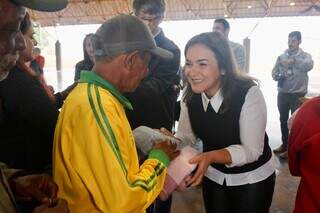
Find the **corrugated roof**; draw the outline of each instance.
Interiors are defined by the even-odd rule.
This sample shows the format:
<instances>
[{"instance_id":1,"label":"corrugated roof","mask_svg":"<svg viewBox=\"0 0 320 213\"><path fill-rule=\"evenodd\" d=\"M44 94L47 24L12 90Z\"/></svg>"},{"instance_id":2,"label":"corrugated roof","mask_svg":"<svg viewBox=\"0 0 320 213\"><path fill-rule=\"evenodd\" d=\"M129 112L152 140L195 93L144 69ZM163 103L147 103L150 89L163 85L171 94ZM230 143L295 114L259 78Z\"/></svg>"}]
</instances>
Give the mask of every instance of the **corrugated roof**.
<instances>
[{"instance_id":1,"label":"corrugated roof","mask_svg":"<svg viewBox=\"0 0 320 213\"><path fill-rule=\"evenodd\" d=\"M166 20L179 20L202 19L213 19L218 17L237 18L262 17L267 16L271 17L290 16L301 16L320 15L320 0L167 0L167 5ZM91 24L101 23L111 17L121 13L132 13L132 0L69 0L69 4L67 8L59 12L49 13L30 11L32 18L43 26L62 25Z\"/></svg>"}]
</instances>

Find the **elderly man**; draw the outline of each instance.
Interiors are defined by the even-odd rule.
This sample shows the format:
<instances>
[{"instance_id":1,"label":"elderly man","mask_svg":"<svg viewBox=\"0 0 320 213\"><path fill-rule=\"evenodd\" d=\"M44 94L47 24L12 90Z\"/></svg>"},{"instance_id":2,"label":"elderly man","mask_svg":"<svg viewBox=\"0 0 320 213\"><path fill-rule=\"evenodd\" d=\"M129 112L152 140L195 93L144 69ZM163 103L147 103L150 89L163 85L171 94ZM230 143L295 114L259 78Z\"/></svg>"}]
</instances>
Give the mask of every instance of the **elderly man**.
<instances>
[{"instance_id":1,"label":"elderly man","mask_svg":"<svg viewBox=\"0 0 320 213\"><path fill-rule=\"evenodd\" d=\"M169 161L177 156L176 146L166 142L160 142L150 151L148 159L139 167L136 147L131 128L125 113L125 108L133 110L130 102L123 96L123 92L131 92L135 90L141 80L148 72L148 65L151 55L166 58L172 57L171 53L156 46L151 33L141 20L133 16L125 15L120 15L105 22L96 32L94 41L95 57L96 62L92 72L82 71L79 83L75 89L70 93L61 111L56 128L54 144L54 179L60 188L59 195L68 201L71 212L83 213L92 212L122 212L139 213L144 211L159 194L163 186L167 168Z\"/></svg>"},{"instance_id":2,"label":"elderly man","mask_svg":"<svg viewBox=\"0 0 320 213\"><path fill-rule=\"evenodd\" d=\"M19 199L28 200L34 199L43 204L34 210L34 213L57 212L63 213L68 211L66 202L62 200L57 200L56 196L57 192L57 186L48 175L26 175L27 171L16 170L8 168L5 164L0 163L0 212L7 212L12 213L19 212L15 201L15 197L19 197ZM12 1L6 0L0 0L0 83L8 74L10 69L14 66L18 56L18 52L25 48L24 40L20 31L19 32L20 23L24 17L26 10L24 6L37 10L54 11L61 9L66 6L67 2L66 0L38 0L37 2L28 0L16 0ZM53 208L49 208L49 205L54 206ZM0 111L0 120L1 118L1 109Z\"/></svg>"}]
</instances>

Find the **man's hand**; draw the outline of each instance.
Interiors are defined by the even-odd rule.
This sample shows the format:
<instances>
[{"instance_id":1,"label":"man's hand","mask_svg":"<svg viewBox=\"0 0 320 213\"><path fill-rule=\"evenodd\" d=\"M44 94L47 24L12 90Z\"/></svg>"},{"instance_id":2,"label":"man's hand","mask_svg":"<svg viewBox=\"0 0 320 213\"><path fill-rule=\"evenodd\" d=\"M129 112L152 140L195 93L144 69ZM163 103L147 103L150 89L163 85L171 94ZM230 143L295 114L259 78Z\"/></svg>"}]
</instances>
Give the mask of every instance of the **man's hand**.
<instances>
[{"instance_id":1,"label":"man's hand","mask_svg":"<svg viewBox=\"0 0 320 213\"><path fill-rule=\"evenodd\" d=\"M170 131L163 127L161 128L160 129L159 131L163 134L171 137L175 137L174 136Z\"/></svg>"},{"instance_id":2,"label":"man's hand","mask_svg":"<svg viewBox=\"0 0 320 213\"><path fill-rule=\"evenodd\" d=\"M42 174L43 175L34 175L22 176L16 177L10 180L9 179L10 186L17 200L26 201L30 201L34 199L35 200L43 204L45 204L51 206L57 203L57 198L58 186L55 184L50 176Z\"/></svg>"},{"instance_id":3,"label":"man's hand","mask_svg":"<svg viewBox=\"0 0 320 213\"><path fill-rule=\"evenodd\" d=\"M153 148L156 149L163 150L161 151L165 152L170 159L171 161L175 158L180 154L180 153L181 152L176 150L177 146L177 145L168 140L169 141L165 141L158 143L156 143Z\"/></svg>"},{"instance_id":4,"label":"man's hand","mask_svg":"<svg viewBox=\"0 0 320 213\"><path fill-rule=\"evenodd\" d=\"M58 200L55 206L51 207L45 204L42 205L34 209L32 213L69 213L68 205L66 201L62 199L58 199Z\"/></svg>"},{"instance_id":5,"label":"man's hand","mask_svg":"<svg viewBox=\"0 0 320 213\"><path fill-rule=\"evenodd\" d=\"M280 63L284 66L288 66L294 63L296 61L292 58L291 58L287 60L282 59L281 61L280 59Z\"/></svg>"}]
</instances>

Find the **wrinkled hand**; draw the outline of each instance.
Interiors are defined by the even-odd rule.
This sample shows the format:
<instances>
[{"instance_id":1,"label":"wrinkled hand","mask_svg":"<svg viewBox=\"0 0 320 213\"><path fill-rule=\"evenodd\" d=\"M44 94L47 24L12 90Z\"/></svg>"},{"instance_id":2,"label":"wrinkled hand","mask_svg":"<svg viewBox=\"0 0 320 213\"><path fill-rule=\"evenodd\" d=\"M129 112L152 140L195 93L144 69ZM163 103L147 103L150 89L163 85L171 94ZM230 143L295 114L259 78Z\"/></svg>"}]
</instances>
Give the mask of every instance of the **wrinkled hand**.
<instances>
[{"instance_id":1,"label":"wrinkled hand","mask_svg":"<svg viewBox=\"0 0 320 213\"><path fill-rule=\"evenodd\" d=\"M45 204L42 205L34 209L32 213L69 213L69 210L68 205L66 201L62 199L58 199L57 202L57 204L55 206L51 207Z\"/></svg>"},{"instance_id":2,"label":"wrinkled hand","mask_svg":"<svg viewBox=\"0 0 320 213\"><path fill-rule=\"evenodd\" d=\"M161 151L165 152L170 159L171 161L175 158L180 154L180 151L176 150L177 146L177 145L168 140L169 141L165 141L158 143L156 143L153 148L156 149L163 150Z\"/></svg>"},{"instance_id":3,"label":"wrinkled hand","mask_svg":"<svg viewBox=\"0 0 320 213\"><path fill-rule=\"evenodd\" d=\"M211 161L210 153L206 152L198 155L189 160L189 163L198 165L195 173L192 177L192 178L187 181L187 185L195 186L199 185L202 181L204 175L207 169L212 162Z\"/></svg>"},{"instance_id":4,"label":"wrinkled hand","mask_svg":"<svg viewBox=\"0 0 320 213\"><path fill-rule=\"evenodd\" d=\"M10 186L16 198L16 199L24 201L30 201L34 199L39 202L43 204L52 205L56 203L57 202L57 198L58 186L53 182L52 178L48 175L40 174L42 175L34 175L22 176L16 177L11 180L10 181Z\"/></svg>"},{"instance_id":5,"label":"wrinkled hand","mask_svg":"<svg viewBox=\"0 0 320 213\"><path fill-rule=\"evenodd\" d=\"M174 137L174 136L170 131L165 128L164 129L163 127L158 130L163 134L167 136Z\"/></svg>"}]
</instances>

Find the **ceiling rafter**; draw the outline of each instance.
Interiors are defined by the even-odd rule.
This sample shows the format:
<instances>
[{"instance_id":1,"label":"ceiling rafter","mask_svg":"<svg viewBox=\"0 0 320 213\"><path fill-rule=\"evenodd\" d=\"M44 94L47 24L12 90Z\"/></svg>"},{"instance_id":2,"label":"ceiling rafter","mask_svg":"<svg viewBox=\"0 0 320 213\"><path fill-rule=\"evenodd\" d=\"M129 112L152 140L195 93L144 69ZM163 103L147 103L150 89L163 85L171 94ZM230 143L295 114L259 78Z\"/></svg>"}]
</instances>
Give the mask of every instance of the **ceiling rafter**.
<instances>
[{"instance_id":1,"label":"ceiling rafter","mask_svg":"<svg viewBox=\"0 0 320 213\"><path fill-rule=\"evenodd\" d=\"M166 20L177 20L204 19L210 19L220 17L226 14L230 17L235 18L261 17L288 16L319 15L318 8L320 8L320 0L295 0L296 5L292 6L289 5L292 0L167 0L167 9ZM132 0L69 0L69 4L67 8L59 12L51 13L47 13L31 11L31 17L43 26L51 26L59 23L60 25L75 24L100 23L119 13L128 13L132 11Z\"/></svg>"}]
</instances>

